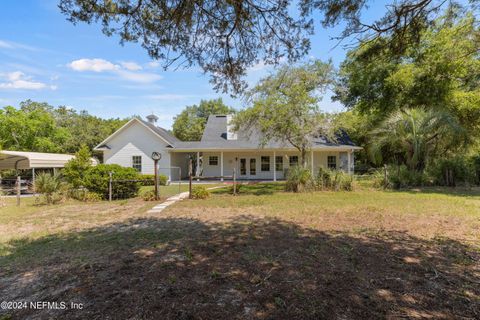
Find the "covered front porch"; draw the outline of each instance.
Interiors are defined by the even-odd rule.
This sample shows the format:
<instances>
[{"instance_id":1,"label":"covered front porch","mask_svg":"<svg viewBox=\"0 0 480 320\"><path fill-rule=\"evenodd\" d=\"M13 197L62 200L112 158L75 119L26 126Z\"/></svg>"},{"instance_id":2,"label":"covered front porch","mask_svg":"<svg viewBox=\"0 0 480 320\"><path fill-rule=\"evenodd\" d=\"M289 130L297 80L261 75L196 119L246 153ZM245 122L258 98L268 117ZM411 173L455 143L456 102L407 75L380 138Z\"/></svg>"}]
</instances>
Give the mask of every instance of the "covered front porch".
<instances>
[{"instance_id":1,"label":"covered front porch","mask_svg":"<svg viewBox=\"0 0 480 320\"><path fill-rule=\"evenodd\" d=\"M194 151L175 151L176 156L172 157L173 165L188 168L188 153L193 157L194 176L211 177L219 177L223 181L225 177L235 175L238 180L271 180L275 181L285 179L288 169L292 166L301 165L301 157L300 152L293 150L273 150L257 149L255 150L230 150L220 151L216 150ZM307 166L315 175L320 167L335 170L341 170L350 174L354 173L354 148L331 148L333 149L312 150L307 153Z\"/></svg>"}]
</instances>

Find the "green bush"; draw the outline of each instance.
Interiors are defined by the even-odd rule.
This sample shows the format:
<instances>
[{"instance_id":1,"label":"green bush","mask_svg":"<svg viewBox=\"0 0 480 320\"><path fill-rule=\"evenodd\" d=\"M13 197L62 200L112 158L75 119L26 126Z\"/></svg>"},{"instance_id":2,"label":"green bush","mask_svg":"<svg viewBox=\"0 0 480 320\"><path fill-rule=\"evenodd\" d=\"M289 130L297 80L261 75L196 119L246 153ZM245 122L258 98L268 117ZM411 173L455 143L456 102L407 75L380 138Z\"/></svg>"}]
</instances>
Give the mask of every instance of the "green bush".
<instances>
[{"instance_id":1,"label":"green bush","mask_svg":"<svg viewBox=\"0 0 480 320\"><path fill-rule=\"evenodd\" d=\"M71 188L69 191L68 195L72 198L80 201L87 202L96 202L102 200L102 195L94 192L89 191L85 188Z\"/></svg>"},{"instance_id":2,"label":"green bush","mask_svg":"<svg viewBox=\"0 0 480 320\"><path fill-rule=\"evenodd\" d=\"M321 190L348 191L353 190L353 177L349 174L342 171L336 171L328 169L320 168L316 178L316 187Z\"/></svg>"},{"instance_id":3,"label":"green bush","mask_svg":"<svg viewBox=\"0 0 480 320\"><path fill-rule=\"evenodd\" d=\"M477 159L474 157L469 158L464 156L459 155L454 157L438 159L429 164L427 170L435 185L448 186L478 184L478 168L476 167L477 163L476 164Z\"/></svg>"},{"instance_id":4,"label":"green bush","mask_svg":"<svg viewBox=\"0 0 480 320\"><path fill-rule=\"evenodd\" d=\"M388 185L395 189L423 186L430 185L431 181L426 173L421 171L413 170L408 169L405 165L392 165L387 167L387 173Z\"/></svg>"},{"instance_id":5,"label":"green bush","mask_svg":"<svg viewBox=\"0 0 480 320\"><path fill-rule=\"evenodd\" d=\"M87 170L92 167L90 150L87 146L83 145L78 151L73 159L70 160L66 163L62 173L66 180L75 188L79 188L84 186L84 176Z\"/></svg>"},{"instance_id":6,"label":"green bush","mask_svg":"<svg viewBox=\"0 0 480 320\"><path fill-rule=\"evenodd\" d=\"M141 197L142 197L144 201L155 201L156 199L155 191L153 190L148 190L144 192L142 192Z\"/></svg>"},{"instance_id":7,"label":"green bush","mask_svg":"<svg viewBox=\"0 0 480 320\"><path fill-rule=\"evenodd\" d=\"M194 186L192 189L192 198L195 199L205 199L209 198L211 194L209 190L204 186Z\"/></svg>"},{"instance_id":8,"label":"green bush","mask_svg":"<svg viewBox=\"0 0 480 320\"><path fill-rule=\"evenodd\" d=\"M315 183L310 170L307 169L300 166L296 166L289 168L287 175L286 183L285 188L286 191L296 192L300 192L311 191L315 189Z\"/></svg>"},{"instance_id":9,"label":"green bush","mask_svg":"<svg viewBox=\"0 0 480 320\"><path fill-rule=\"evenodd\" d=\"M150 186L154 185L155 179L155 175L153 174L143 174L139 176L142 181L143 179L142 184L144 186ZM168 177L164 175L160 174L159 177L159 184L163 186L167 185Z\"/></svg>"},{"instance_id":10,"label":"green bush","mask_svg":"<svg viewBox=\"0 0 480 320\"><path fill-rule=\"evenodd\" d=\"M115 164L100 164L90 168L86 171L83 179L86 188L90 191L101 195L103 199L108 199L109 193L109 173L112 172L113 183L112 184L112 198L116 199L125 198L131 198L137 196L141 184L137 181L140 179L138 172L133 168L122 167L122 166Z\"/></svg>"},{"instance_id":11,"label":"green bush","mask_svg":"<svg viewBox=\"0 0 480 320\"><path fill-rule=\"evenodd\" d=\"M35 191L43 195L45 199L47 204L52 204L61 201L63 198L64 184L61 180L59 175L52 175L49 173L41 173L36 175L35 182Z\"/></svg>"}]
</instances>

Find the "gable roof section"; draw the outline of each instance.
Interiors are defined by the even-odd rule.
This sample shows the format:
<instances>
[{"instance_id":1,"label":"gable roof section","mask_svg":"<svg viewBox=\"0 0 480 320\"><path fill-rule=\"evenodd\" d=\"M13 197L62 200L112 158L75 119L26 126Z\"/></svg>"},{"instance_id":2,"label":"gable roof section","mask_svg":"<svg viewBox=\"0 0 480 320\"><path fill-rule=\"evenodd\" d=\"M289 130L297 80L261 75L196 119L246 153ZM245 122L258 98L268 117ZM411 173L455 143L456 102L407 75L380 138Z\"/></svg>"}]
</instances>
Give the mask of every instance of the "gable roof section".
<instances>
[{"instance_id":1,"label":"gable roof section","mask_svg":"<svg viewBox=\"0 0 480 320\"><path fill-rule=\"evenodd\" d=\"M111 139L119 134L127 128L134 123L138 123L142 125L148 129L158 137L167 143L169 147L173 147L174 143L180 141L166 130L164 129L137 118L133 118L121 127L94 148L94 150L104 150L108 148L107 142L111 140Z\"/></svg>"}]
</instances>

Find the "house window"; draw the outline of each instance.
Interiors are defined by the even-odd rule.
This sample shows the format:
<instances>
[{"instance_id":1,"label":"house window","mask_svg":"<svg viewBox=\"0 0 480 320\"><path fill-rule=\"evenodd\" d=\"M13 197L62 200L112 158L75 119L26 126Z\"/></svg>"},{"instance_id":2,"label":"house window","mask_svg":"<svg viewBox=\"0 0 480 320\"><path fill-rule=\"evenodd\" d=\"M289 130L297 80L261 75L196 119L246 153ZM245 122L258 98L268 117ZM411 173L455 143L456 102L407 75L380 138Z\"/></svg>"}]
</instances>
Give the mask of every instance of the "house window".
<instances>
[{"instance_id":1,"label":"house window","mask_svg":"<svg viewBox=\"0 0 480 320\"><path fill-rule=\"evenodd\" d=\"M261 171L270 171L270 157L268 156L262 156L261 159Z\"/></svg>"},{"instance_id":2,"label":"house window","mask_svg":"<svg viewBox=\"0 0 480 320\"><path fill-rule=\"evenodd\" d=\"M328 156L327 159L327 167L330 169L336 169L336 156Z\"/></svg>"},{"instance_id":3,"label":"house window","mask_svg":"<svg viewBox=\"0 0 480 320\"><path fill-rule=\"evenodd\" d=\"M214 166L218 165L218 156L209 156L209 165Z\"/></svg>"},{"instance_id":4,"label":"house window","mask_svg":"<svg viewBox=\"0 0 480 320\"><path fill-rule=\"evenodd\" d=\"M298 164L298 156L290 156L289 158L289 162L290 166L297 166Z\"/></svg>"},{"instance_id":5,"label":"house window","mask_svg":"<svg viewBox=\"0 0 480 320\"><path fill-rule=\"evenodd\" d=\"M132 167L138 171L138 172L142 172L142 157L140 156L132 156Z\"/></svg>"},{"instance_id":6,"label":"house window","mask_svg":"<svg viewBox=\"0 0 480 320\"><path fill-rule=\"evenodd\" d=\"M255 158L251 158L250 161L250 175L256 175L256 160Z\"/></svg>"},{"instance_id":7,"label":"house window","mask_svg":"<svg viewBox=\"0 0 480 320\"><path fill-rule=\"evenodd\" d=\"M281 156L276 156L275 159L276 163L275 164L275 170L278 171L282 171L283 169L283 157Z\"/></svg>"}]
</instances>

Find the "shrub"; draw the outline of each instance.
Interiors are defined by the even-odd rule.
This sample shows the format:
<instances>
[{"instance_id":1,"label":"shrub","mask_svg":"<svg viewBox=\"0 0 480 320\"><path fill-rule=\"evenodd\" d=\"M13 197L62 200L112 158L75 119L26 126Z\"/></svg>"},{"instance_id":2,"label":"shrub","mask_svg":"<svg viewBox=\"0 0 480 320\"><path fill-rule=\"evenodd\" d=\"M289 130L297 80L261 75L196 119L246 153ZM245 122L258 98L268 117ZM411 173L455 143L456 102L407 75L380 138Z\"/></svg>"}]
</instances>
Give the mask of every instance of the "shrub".
<instances>
[{"instance_id":1,"label":"shrub","mask_svg":"<svg viewBox=\"0 0 480 320\"><path fill-rule=\"evenodd\" d=\"M411 187L423 186L431 184L431 182L428 178L428 176L425 172L414 170L410 170L404 165L392 165L387 167L387 174L388 184L395 189Z\"/></svg>"},{"instance_id":2,"label":"shrub","mask_svg":"<svg viewBox=\"0 0 480 320\"><path fill-rule=\"evenodd\" d=\"M476 162L474 157L470 158L463 156L454 156L456 157L439 159L430 163L427 170L432 179L434 184L445 186L456 186L462 184L466 185L478 183L477 174Z\"/></svg>"},{"instance_id":3,"label":"shrub","mask_svg":"<svg viewBox=\"0 0 480 320\"><path fill-rule=\"evenodd\" d=\"M114 164L101 164L90 168L86 171L83 179L86 188L90 191L101 195L103 199L108 199L109 193L109 173L112 172L113 181L112 188L112 197L116 199L123 198L129 198L137 196L140 186L138 172L133 168L124 167Z\"/></svg>"},{"instance_id":4,"label":"shrub","mask_svg":"<svg viewBox=\"0 0 480 320\"><path fill-rule=\"evenodd\" d=\"M155 191L153 190L147 190L141 194L141 198L142 197L144 201L155 201L156 199Z\"/></svg>"},{"instance_id":5,"label":"shrub","mask_svg":"<svg viewBox=\"0 0 480 320\"><path fill-rule=\"evenodd\" d=\"M142 181L143 179L142 184L144 186L151 186L155 184L155 175L153 174L143 174L139 176ZM160 174L159 177L159 184L163 186L167 185L168 177L164 175Z\"/></svg>"},{"instance_id":6,"label":"shrub","mask_svg":"<svg viewBox=\"0 0 480 320\"><path fill-rule=\"evenodd\" d=\"M77 200L87 202L96 202L102 200L102 195L94 192L89 191L85 188L80 188L76 189L72 187L69 191L69 197L70 197Z\"/></svg>"},{"instance_id":7,"label":"shrub","mask_svg":"<svg viewBox=\"0 0 480 320\"><path fill-rule=\"evenodd\" d=\"M204 186L194 186L192 189L192 198L195 199L207 199L211 194L209 190Z\"/></svg>"},{"instance_id":8,"label":"shrub","mask_svg":"<svg viewBox=\"0 0 480 320\"><path fill-rule=\"evenodd\" d=\"M78 188L85 185L83 179L86 172L92 166L91 159L91 154L89 148L84 144L78 151L75 155L75 157L67 162L62 173L65 178L74 188Z\"/></svg>"},{"instance_id":9,"label":"shrub","mask_svg":"<svg viewBox=\"0 0 480 320\"><path fill-rule=\"evenodd\" d=\"M321 190L331 190L338 191L342 190L345 191L349 191L353 190L353 177L350 175L342 171L335 171L327 169L320 168L316 178L316 187Z\"/></svg>"},{"instance_id":10,"label":"shrub","mask_svg":"<svg viewBox=\"0 0 480 320\"><path fill-rule=\"evenodd\" d=\"M301 192L314 190L315 186L314 180L313 180L311 172L307 169L300 166L295 166L288 169L287 178L285 188L286 191L297 192Z\"/></svg>"},{"instance_id":11,"label":"shrub","mask_svg":"<svg viewBox=\"0 0 480 320\"><path fill-rule=\"evenodd\" d=\"M62 194L64 190L64 185L61 180L59 175L52 175L49 173L41 173L36 176L35 181L35 188L36 192L41 193L44 197L47 204L52 204L58 202L63 199Z\"/></svg>"}]
</instances>

